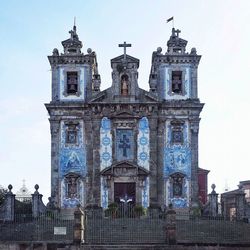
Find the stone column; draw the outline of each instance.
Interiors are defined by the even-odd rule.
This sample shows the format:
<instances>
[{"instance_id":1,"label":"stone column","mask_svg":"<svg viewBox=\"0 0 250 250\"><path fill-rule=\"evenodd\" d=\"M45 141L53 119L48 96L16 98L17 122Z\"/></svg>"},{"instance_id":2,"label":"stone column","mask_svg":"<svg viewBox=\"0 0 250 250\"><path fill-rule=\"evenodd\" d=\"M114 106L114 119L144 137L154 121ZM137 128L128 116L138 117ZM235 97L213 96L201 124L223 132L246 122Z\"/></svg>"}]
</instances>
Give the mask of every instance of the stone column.
<instances>
[{"instance_id":1,"label":"stone column","mask_svg":"<svg viewBox=\"0 0 250 250\"><path fill-rule=\"evenodd\" d=\"M85 188L86 190L85 195L86 193L86 200L85 198L86 204L87 206L91 204L92 204L93 200L93 176L94 172L93 161L93 155L92 136L93 138L92 131L92 124L91 120L89 116L85 117L84 118L84 125L85 133L84 131L85 136L86 154L87 174L86 172L87 178L87 180Z\"/></svg>"},{"instance_id":2,"label":"stone column","mask_svg":"<svg viewBox=\"0 0 250 250\"><path fill-rule=\"evenodd\" d=\"M209 195L209 215L210 215L214 217L218 215L218 194L214 191L216 190L214 190L216 186L214 185L216 184L213 184L211 185L212 191Z\"/></svg>"},{"instance_id":3,"label":"stone column","mask_svg":"<svg viewBox=\"0 0 250 250\"><path fill-rule=\"evenodd\" d=\"M239 191L236 195L235 199L236 203L236 219L238 220L242 220L245 216L245 204L246 206L245 194L242 188L242 185L239 185Z\"/></svg>"},{"instance_id":4,"label":"stone column","mask_svg":"<svg viewBox=\"0 0 250 250\"><path fill-rule=\"evenodd\" d=\"M191 75L191 98L198 98L198 79L197 77L198 65L193 65L191 68L191 73L190 71Z\"/></svg>"},{"instance_id":5,"label":"stone column","mask_svg":"<svg viewBox=\"0 0 250 250\"><path fill-rule=\"evenodd\" d=\"M159 206L158 192L159 190L159 175L158 170L159 172L159 167L157 163L157 152L158 154L157 145L157 140L158 142L157 133L157 118L155 117L148 117L149 122L150 138L150 169L149 167L150 173L150 181L149 179L150 185L149 195L150 199L150 206Z\"/></svg>"},{"instance_id":6,"label":"stone column","mask_svg":"<svg viewBox=\"0 0 250 250\"><path fill-rule=\"evenodd\" d=\"M93 148L92 152L93 166L92 186L93 198L93 204L100 206L101 202L101 187L100 164L100 130L101 122L100 118L94 118L96 119L92 119L92 142Z\"/></svg>"},{"instance_id":7,"label":"stone column","mask_svg":"<svg viewBox=\"0 0 250 250\"><path fill-rule=\"evenodd\" d=\"M165 137L166 122L166 118L160 118L157 125L158 125L157 136L157 142L156 140L157 146L156 150L157 158L156 162L157 174L157 183L158 201L160 206L165 205L165 192L164 173L164 154L165 140L164 135Z\"/></svg>"},{"instance_id":8,"label":"stone column","mask_svg":"<svg viewBox=\"0 0 250 250\"><path fill-rule=\"evenodd\" d=\"M32 196L32 214L34 218L38 217L40 214L46 212L46 208L42 201L42 199L43 195L38 192L39 187L40 186L36 184L35 186L35 190L36 190Z\"/></svg>"},{"instance_id":9,"label":"stone column","mask_svg":"<svg viewBox=\"0 0 250 250\"><path fill-rule=\"evenodd\" d=\"M60 120L54 118L50 118L49 121L50 121L51 137L51 197L54 202L55 202L55 206L58 207L60 203L60 194L59 189L60 185L59 174L59 157L60 137Z\"/></svg>"},{"instance_id":10,"label":"stone column","mask_svg":"<svg viewBox=\"0 0 250 250\"><path fill-rule=\"evenodd\" d=\"M4 202L5 210L5 214L4 219L7 221L14 221L14 214L15 210L14 212L15 202L15 196L12 192L11 189L12 191L13 186L10 184L8 187L9 191L7 192L5 201Z\"/></svg>"},{"instance_id":11,"label":"stone column","mask_svg":"<svg viewBox=\"0 0 250 250\"><path fill-rule=\"evenodd\" d=\"M195 205L194 206L198 204L198 140L199 128L199 124L200 118L195 118L197 119L193 119L190 121L191 137L191 205Z\"/></svg>"},{"instance_id":12,"label":"stone column","mask_svg":"<svg viewBox=\"0 0 250 250\"><path fill-rule=\"evenodd\" d=\"M78 206L74 213L74 240L73 238L74 244L78 244L83 243L85 242L85 238L84 231L85 230L84 225L84 211L81 210Z\"/></svg>"},{"instance_id":13,"label":"stone column","mask_svg":"<svg viewBox=\"0 0 250 250\"><path fill-rule=\"evenodd\" d=\"M59 83L60 79L58 71L59 71L59 70L57 65L53 64L52 66L51 64L52 78L52 85L51 83L52 90L52 100L54 101L58 101L59 99L60 94L59 91L59 87L60 81Z\"/></svg>"}]
</instances>

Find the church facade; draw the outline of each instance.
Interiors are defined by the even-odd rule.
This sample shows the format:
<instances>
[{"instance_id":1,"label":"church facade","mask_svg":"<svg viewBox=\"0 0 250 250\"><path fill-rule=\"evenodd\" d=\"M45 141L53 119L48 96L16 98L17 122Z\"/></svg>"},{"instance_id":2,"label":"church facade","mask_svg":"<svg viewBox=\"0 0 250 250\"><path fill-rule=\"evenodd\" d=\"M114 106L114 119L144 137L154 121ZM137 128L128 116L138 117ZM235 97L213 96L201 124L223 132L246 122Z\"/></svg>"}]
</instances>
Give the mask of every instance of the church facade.
<instances>
[{"instance_id":1,"label":"church facade","mask_svg":"<svg viewBox=\"0 0 250 250\"><path fill-rule=\"evenodd\" d=\"M51 198L57 207L65 209L92 204L107 208L110 203L129 199L131 203L147 207L173 204L174 208L188 208L198 201L198 141L200 114L204 104L199 101L197 90L197 71L201 56L196 54L196 49L192 48L190 53L186 52L187 41L179 37L180 31L173 28L172 33L167 43L167 50L164 54L161 48L153 52L151 70L149 77L149 91L142 90L138 84L138 76L139 60L127 54L126 49L132 45L125 43L118 45L124 49L123 54L111 60L112 76L112 85L107 89L100 91L101 78L99 74L96 53L89 49L86 54L81 52L82 46L74 26L70 33L70 38L62 42L64 50L60 55L58 49L54 49L52 55L48 57L52 72L52 99L50 103L45 104L50 116L51 140Z\"/></svg>"}]
</instances>

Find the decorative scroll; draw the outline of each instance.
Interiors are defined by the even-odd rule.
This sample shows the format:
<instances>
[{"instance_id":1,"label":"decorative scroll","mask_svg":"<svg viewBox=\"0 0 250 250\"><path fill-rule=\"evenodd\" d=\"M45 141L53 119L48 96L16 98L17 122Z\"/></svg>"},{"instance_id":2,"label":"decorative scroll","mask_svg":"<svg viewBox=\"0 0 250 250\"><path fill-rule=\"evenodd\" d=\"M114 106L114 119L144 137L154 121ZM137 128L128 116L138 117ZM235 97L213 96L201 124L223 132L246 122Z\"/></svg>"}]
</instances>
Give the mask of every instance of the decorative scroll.
<instances>
[{"instance_id":1,"label":"decorative scroll","mask_svg":"<svg viewBox=\"0 0 250 250\"><path fill-rule=\"evenodd\" d=\"M138 165L148 170L149 170L149 149L150 145L149 144L149 128L148 119L145 117L143 117L139 122L139 130L137 141L137 161Z\"/></svg>"},{"instance_id":2,"label":"decorative scroll","mask_svg":"<svg viewBox=\"0 0 250 250\"><path fill-rule=\"evenodd\" d=\"M106 117L104 117L101 122L100 137L100 166L101 170L102 170L112 165L112 144L111 125L111 121Z\"/></svg>"}]
</instances>

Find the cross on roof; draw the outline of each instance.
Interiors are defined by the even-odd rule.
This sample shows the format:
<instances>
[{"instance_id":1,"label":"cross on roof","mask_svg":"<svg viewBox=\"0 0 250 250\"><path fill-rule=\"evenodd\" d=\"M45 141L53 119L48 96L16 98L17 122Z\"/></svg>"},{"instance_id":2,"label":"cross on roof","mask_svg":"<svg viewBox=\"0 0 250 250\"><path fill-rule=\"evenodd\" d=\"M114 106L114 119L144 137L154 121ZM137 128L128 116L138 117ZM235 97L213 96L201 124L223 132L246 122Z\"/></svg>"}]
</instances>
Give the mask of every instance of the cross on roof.
<instances>
[{"instance_id":1,"label":"cross on roof","mask_svg":"<svg viewBox=\"0 0 250 250\"><path fill-rule=\"evenodd\" d=\"M179 33L180 33L182 32L178 29L175 31L177 35L177 37L179 37Z\"/></svg>"},{"instance_id":2,"label":"cross on roof","mask_svg":"<svg viewBox=\"0 0 250 250\"><path fill-rule=\"evenodd\" d=\"M173 28L172 29L172 36L175 37L175 36L179 37L179 33L181 33L181 30Z\"/></svg>"},{"instance_id":3,"label":"cross on roof","mask_svg":"<svg viewBox=\"0 0 250 250\"><path fill-rule=\"evenodd\" d=\"M126 60L126 49L127 47L131 47L133 45L129 44L127 44L124 40L124 43L122 44L117 45L120 47L123 47L124 49L124 60Z\"/></svg>"}]
</instances>

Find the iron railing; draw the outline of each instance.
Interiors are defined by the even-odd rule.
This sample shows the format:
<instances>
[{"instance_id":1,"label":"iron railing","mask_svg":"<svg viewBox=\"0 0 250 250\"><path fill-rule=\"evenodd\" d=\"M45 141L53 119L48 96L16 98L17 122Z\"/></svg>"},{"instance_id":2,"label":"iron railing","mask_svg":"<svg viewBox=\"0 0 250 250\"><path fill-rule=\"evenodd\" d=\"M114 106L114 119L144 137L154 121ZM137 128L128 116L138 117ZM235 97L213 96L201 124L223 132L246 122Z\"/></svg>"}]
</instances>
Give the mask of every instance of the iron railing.
<instances>
[{"instance_id":1,"label":"iron railing","mask_svg":"<svg viewBox=\"0 0 250 250\"><path fill-rule=\"evenodd\" d=\"M14 221L4 221L4 220L0 222L0 241L22 241L20 242L29 241L46 241L57 242L61 241L66 242L73 242L73 235L74 219L67 219L63 218L58 214L44 214L34 219L31 215L23 214L16 215Z\"/></svg>"},{"instance_id":2,"label":"iron railing","mask_svg":"<svg viewBox=\"0 0 250 250\"><path fill-rule=\"evenodd\" d=\"M87 244L164 244L167 240L167 228L170 222L176 230L177 244L236 244L246 244L250 245L250 223L246 223L242 221L231 221L223 217L209 217L191 216L188 214L177 214L176 220L168 221L168 215L157 210L153 211L149 209L146 211L132 206L114 207L108 210L96 209L85 209L84 214L84 218L82 227L84 231L84 242ZM74 226L76 221L72 218L68 219L57 213L43 214L36 218L26 214L22 214L16 215L14 221L0 221L0 241L33 242L39 242L44 241L49 242L72 243L74 239Z\"/></svg>"}]
</instances>

